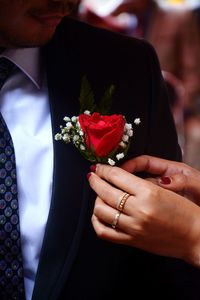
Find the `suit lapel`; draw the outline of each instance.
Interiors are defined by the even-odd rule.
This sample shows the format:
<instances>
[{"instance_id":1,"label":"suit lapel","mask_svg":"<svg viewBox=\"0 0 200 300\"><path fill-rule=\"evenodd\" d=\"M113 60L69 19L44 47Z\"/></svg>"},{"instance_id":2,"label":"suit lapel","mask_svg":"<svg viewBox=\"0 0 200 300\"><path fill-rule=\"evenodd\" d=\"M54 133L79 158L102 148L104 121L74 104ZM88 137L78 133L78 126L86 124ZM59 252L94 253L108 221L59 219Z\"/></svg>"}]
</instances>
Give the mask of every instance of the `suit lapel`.
<instances>
[{"instance_id":1,"label":"suit lapel","mask_svg":"<svg viewBox=\"0 0 200 300\"><path fill-rule=\"evenodd\" d=\"M62 287L62 282L66 279L76 255L83 226L86 214L89 190L89 186L86 177L89 170L89 163L84 159L73 145L69 144L67 145L60 141L58 142L54 140L54 161L53 188L51 204L38 270L36 278L33 296L33 300L44 299L55 299L59 294ZM79 104L78 100L82 74L80 62L78 60L79 55L73 51L68 47L65 53L55 52L60 50L61 46L57 51L53 44L47 47L44 51L47 69L47 76L53 131L53 137L58 132L64 116L69 116L78 115L79 111Z\"/></svg>"}]
</instances>

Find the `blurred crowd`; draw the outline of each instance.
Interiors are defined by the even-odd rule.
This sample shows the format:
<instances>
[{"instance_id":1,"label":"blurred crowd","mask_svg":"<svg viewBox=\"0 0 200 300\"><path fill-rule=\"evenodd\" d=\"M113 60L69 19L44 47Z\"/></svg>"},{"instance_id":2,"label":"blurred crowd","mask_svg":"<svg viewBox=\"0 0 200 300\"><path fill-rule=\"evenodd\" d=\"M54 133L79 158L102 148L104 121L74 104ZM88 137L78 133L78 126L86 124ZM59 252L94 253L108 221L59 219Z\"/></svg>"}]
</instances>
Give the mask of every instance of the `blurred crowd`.
<instances>
[{"instance_id":1,"label":"blurred crowd","mask_svg":"<svg viewBox=\"0 0 200 300\"><path fill-rule=\"evenodd\" d=\"M164 0L160 1L152 0L81 0L78 11L75 16L81 20L100 27L133 37L142 38L147 40L152 44L156 51L160 62L161 68L169 94L169 98L177 130L180 145L182 149L183 156L183 160L190 165L200 170L200 65L200 2L190 0ZM195 5L189 5L195 3Z\"/></svg>"}]
</instances>

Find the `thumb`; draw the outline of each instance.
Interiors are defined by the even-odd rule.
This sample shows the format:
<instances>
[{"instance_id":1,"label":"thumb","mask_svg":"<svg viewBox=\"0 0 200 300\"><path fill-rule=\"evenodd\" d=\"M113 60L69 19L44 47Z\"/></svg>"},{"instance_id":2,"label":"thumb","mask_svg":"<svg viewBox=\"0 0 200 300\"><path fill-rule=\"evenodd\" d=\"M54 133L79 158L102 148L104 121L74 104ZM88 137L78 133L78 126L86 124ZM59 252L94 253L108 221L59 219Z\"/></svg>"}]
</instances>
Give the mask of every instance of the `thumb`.
<instances>
[{"instance_id":1,"label":"thumb","mask_svg":"<svg viewBox=\"0 0 200 300\"><path fill-rule=\"evenodd\" d=\"M185 191L187 188L187 176L181 173L176 173L178 174L173 174L169 176L163 176L159 178L158 179L158 184L162 187L169 190L180 193L186 192Z\"/></svg>"},{"instance_id":2,"label":"thumb","mask_svg":"<svg viewBox=\"0 0 200 300\"><path fill-rule=\"evenodd\" d=\"M158 178L158 185L164 188L175 192L185 196L186 197L197 204L200 205L200 194L199 179L192 176L181 173L176 173L178 174L173 174L169 176L165 176Z\"/></svg>"}]
</instances>

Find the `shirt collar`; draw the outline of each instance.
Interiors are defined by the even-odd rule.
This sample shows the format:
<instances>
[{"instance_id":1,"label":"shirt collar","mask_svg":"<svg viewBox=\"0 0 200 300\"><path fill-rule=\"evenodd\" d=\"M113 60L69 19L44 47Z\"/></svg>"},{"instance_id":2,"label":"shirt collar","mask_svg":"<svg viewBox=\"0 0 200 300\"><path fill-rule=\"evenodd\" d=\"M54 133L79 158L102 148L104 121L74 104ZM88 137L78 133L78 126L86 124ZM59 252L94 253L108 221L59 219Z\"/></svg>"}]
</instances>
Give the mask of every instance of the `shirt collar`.
<instances>
[{"instance_id":1,"label":"shirt collar","mask_svg":"<svg viewBox=\"0 0 200 300\"><path fill-rule=\"evenodd\" d=\"M42 82L42 69L40 61L40 55L39 48L18 48L16 49L7 49L2 52L0 56L1 57L5 57L7 58L15 64L25 75L29 77L31 81L35 84L38 89L40 89Z\"/></svg>"}]
</instances>

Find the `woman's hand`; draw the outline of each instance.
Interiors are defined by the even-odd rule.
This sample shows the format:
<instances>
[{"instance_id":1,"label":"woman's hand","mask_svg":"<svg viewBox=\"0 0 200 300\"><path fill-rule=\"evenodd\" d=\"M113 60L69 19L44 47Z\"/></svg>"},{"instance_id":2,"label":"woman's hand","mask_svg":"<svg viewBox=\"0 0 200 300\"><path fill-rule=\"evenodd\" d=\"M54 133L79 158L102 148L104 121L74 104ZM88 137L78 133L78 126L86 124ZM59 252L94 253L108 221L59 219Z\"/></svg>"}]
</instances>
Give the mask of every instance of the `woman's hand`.
<instances>
[{"instance_id":1,"label":"woman's hand","mask_svg":"<svg viewBox=\"0 0 200 300\"><path fill-rule=\"evenodd\" d=\"M121 167L125 170L131 173L142 172L147 172L151 177L151 173L157 176L155 181L155 176L152 181L157 184L165 188L178 193L185 196L192 201L200 205L200 172L185 164L180 162L172 161L167 160L145 155L126 161Z\"/></svg>"},{"instance_id":2,"label":"woman's hand","mask_svg":"<svg viewBox=\"0 0 200 300\"><path fill-rule=\"evenodd\" d=\"M99 237L117 243L124 244L142 249L156 254L180 258L200 267L200 208L189 200L171 191L158 186L146 180L139 178L120 168L103 165L97 165L96 172L92 173L88 177L90 185L98 196L95 203L92 221L95 231ZM118 206L124 192L131 194L124 204L123 211L119 213L119 208ZM111 226L113 222L117 224L115 229ZM168 175L167 169L161 173ZM134 170L138 169L137 164Z\"/></svg>"}]
</instances>

